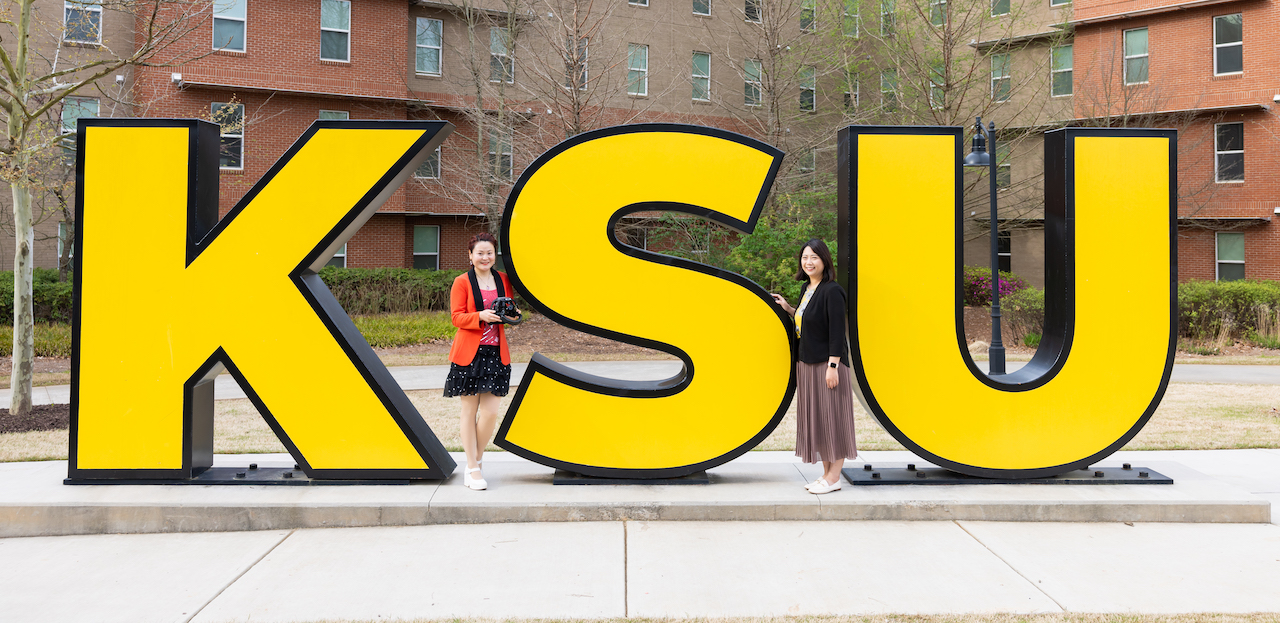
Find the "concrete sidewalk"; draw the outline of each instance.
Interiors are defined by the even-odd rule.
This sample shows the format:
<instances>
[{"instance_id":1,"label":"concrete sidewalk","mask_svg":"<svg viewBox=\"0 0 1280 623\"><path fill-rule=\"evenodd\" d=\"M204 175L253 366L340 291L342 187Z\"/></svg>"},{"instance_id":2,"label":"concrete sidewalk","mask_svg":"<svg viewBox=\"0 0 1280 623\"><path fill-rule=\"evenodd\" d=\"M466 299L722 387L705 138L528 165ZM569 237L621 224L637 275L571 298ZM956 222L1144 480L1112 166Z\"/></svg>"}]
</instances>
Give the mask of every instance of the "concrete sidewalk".
<instances>
[{"instance_id":1,"label":"concrete sidewalk","mask_svg":"<svg viewBox=\"0 0 1280 623\"><path fill-rule=\"evenodd\" d=\"M1192 364L1175 364L1170 382L1189 383L1267 384L1280 385L1280 365L1272 366ZM595 375L624 380L661 380L675 375L681 368L681 362L669 360L652 361L606 361L565 363L570 367ZM442 389L448 373L449 365L392 367L388 369L404 391ZM67 404L70 399L70 385L34 387L33 404ZM245 398L244 392L231 376L224 374L215 380L215 396L218 400ZM515 362L512 373L513 384L522 378L527 365ZM0 408L8 408L11 400L11 389L0 389ZM1007 369L1011 372L1021 368L1026 362L1008 362ZM978 367L985 372L988 362L977 362Z\"/></svg>"},{"instance_id":2,"label":"concrete sidewalk","mask_svg":"<svg viewBox=\"0 0 1280 623\"><path fill-rule=\"evenodd\" d=\"M1280 612L1280 528L1274 525L1012 523L957 521L923 522L604 522L464 525L216 533L0 538L0 622L161 622L289 621L481 618L559 619L902 614L1113 612L1127 613Z\"/></svg>"}]
</instances>

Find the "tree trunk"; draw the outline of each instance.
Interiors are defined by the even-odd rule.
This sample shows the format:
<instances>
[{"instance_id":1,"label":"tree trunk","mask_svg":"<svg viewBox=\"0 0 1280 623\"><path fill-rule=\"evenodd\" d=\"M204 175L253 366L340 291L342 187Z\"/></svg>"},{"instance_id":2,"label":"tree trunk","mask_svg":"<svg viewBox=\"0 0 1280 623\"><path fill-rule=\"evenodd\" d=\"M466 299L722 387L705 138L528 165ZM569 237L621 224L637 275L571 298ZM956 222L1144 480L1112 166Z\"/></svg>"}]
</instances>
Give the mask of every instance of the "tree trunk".
<instances>
[{"instance_id":1,"label":"tree trunk","mask_svg":"<svg viewBox=\"0 0 1280 623\"><path fill-rule=\"evenodd\" d=\"M13 335L10 415L24 416L32 410L32 388L34 353L33 302L33 224L30 189L23 178L12 181L15 239L13 317ZM26 163L22 162L19 170L25 170Z\"/></svg>"}]
</instances>

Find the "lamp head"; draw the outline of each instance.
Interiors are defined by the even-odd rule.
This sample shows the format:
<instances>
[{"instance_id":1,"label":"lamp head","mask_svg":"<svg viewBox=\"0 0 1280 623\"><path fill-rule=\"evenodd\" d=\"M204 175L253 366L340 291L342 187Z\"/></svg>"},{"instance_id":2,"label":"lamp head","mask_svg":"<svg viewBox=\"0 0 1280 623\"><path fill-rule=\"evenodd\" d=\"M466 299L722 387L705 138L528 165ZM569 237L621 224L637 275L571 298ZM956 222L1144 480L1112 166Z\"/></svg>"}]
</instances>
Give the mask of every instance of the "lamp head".
<instances>
[{"instance_id":1,"label":"lamp head","mask_svg":"<svg viewBox=\"0 0 1280 623\"><path fill-rule=\"evenodd\" d=\"M982 132L980 131L974 134L971 152L965 156L963 163L965 167L989 167L991 162L990 156L987 150L986 140Z\"/></svg>"}]
</instances>

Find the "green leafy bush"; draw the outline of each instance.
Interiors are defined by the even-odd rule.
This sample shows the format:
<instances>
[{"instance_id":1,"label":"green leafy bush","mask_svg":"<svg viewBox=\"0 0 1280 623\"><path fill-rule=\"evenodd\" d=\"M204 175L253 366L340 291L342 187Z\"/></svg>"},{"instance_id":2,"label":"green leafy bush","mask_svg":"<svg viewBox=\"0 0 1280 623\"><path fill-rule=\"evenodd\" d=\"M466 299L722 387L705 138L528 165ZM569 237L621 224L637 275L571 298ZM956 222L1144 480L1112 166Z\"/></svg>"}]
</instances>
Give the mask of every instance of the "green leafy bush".
<instances>
[{"instance_id":1,"label":"green leafy bush","mask_svg":"<svg viewBox=\"0 0 1280 623\"><path fill-rule=\"evenodd\" d=\"M1179 335L1190 339L1223 341L1238 338L1247 339L1261 346L1274 348L1280 345L1280 282L1259 280L1219 281L1191 281L1180 284L1178 289L1179 321Z\"/></svg>"},{"instance_id":2,"label":"green leafy bush","mask_svg":"<svg viewBox=\"0 0 1280 623\"><path fill-rule=\"evenodd\" d=\"M1026 343L1029 336L1035 335L1034 341L1038 344L1044 329L1044 290L1030 287L1024 287L1001 299L1001 309L1011 341L1015 343Z\"/></svg>"},{"instance_id":3,"label":"green leafy bush","mask_svg":"<svg viewBox=\"0 0 1280 623\"><path fill-rule=\"evenodd\" d=\"M1026 333L1023 337L1023 345L1030 347L1038 347L1042 337L1041 333Z\"/></svg>"},{"instance_id":4,"label":"green leafy bush","mask_svg":"<svg viewBox=\"0 0 1280 623\"><path fill-rule=\"evenodd\" d=\"M963 301L965 306L989 306L991 301L991 269L987 267L965 266L963 270ZM1012 273L1000 271L1000 279L999 290L1002 301L1016 292L1028 288L1029 284L1023 279Z\"/></svg>"},{"instance_id":5,"label":"green leafy bush","mask_svg":"<svg viewBox=\"0 0 1280 623\"><path fill-rule=\"evenodd\" d=\"M413 312L423 310L448 310L450 303L450 291L454 280L463 271L443 270L428 270L397 268L379 268L373 269L327 267L319 273L321 278L347 313L353 315Z\"/></svg>"},{"instance_id":6,"label":"green leafy bush","mask_svg":"<svg viewBox=\"0 0 1280 623\"><path fill-rule=\"evenodd\" d=\"M69 322L71 317L73 294L73 283L70 278L65 282L58 282L58 270L37 268L34 272L33 281L33 309L35 319L59 322ZM0 319L11 323L13 316L13 271L1 271L0 276Z\"/></svg>"}]
</instances>

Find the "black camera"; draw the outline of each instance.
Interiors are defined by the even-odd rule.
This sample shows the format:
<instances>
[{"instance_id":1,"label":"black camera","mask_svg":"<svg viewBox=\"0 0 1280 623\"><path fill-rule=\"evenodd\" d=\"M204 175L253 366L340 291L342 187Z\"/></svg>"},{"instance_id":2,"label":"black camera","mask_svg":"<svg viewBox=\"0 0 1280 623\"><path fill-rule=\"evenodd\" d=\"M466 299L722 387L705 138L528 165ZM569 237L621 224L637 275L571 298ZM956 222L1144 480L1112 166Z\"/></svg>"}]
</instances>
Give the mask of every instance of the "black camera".
<instances>
[{"instance_id":1,"label":"black camera","mask_svg":"<svg viewBox=\"0 0 1280 623\"><path fill-rule=\"evenodd\" d=\"M505 324L516 325L522 322L522 315L518 311L515 303L513 299L508 297L501 297L494 300L491 306L490 310L497 314Z\"/></svg>"}]
</instances>

